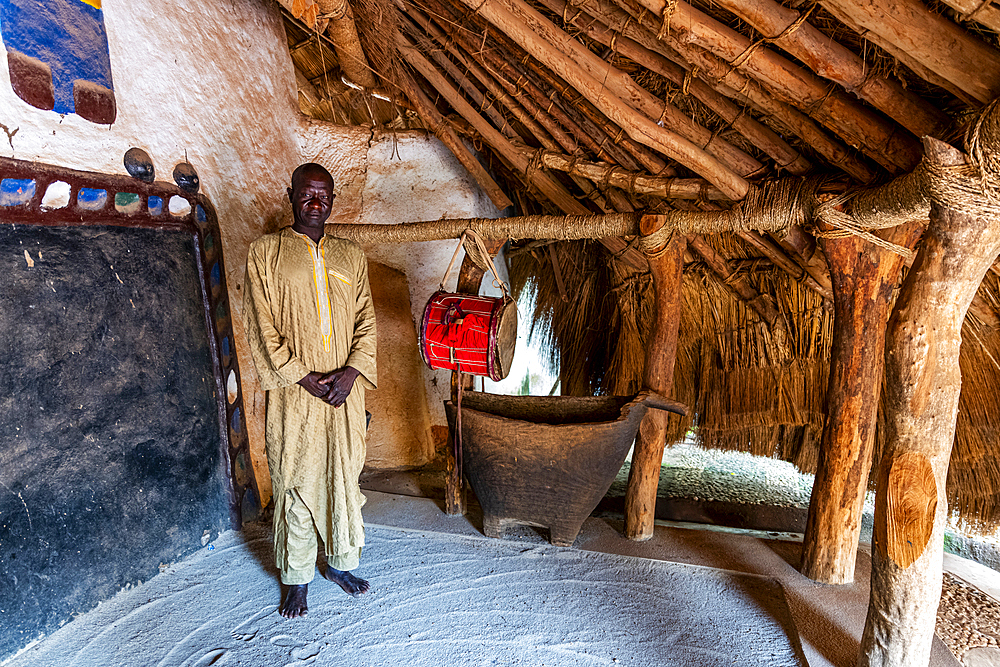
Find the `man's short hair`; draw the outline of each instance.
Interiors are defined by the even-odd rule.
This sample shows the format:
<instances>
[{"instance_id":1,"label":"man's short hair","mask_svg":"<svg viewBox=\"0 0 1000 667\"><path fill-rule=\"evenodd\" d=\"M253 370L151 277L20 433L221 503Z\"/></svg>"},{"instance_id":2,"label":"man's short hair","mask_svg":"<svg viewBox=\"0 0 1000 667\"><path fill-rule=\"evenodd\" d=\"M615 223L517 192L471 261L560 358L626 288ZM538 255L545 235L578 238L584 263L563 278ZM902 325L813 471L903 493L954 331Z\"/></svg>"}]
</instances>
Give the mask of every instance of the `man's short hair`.
<instances>
[{"instance_id":1,"label":"man's short hair","mask_svg":"<svg viewBox=\"0 0 1000 667\"><path fill-rule=\"evenodd\" d=\"M299 165L293 172L291 178L291 186L294 190L295 182L308 173L316 173L329 179L332 186L335 186L334 179L327 169L318 163L311 162Z\"/></svg>"}]
</instances>

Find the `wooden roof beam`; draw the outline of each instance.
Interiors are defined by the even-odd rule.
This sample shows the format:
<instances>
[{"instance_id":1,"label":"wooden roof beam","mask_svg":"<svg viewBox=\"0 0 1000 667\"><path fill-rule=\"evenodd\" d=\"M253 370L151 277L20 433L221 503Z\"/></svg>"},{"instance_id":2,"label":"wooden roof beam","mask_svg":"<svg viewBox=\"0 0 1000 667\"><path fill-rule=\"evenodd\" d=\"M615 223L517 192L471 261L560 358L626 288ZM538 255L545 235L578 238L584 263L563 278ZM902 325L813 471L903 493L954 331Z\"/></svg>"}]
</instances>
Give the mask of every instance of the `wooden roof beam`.
<instances>
[{"instance_id":1,"label":"wooden roof beam","mask_svg":"<svg viewBox=\"0 0 1000 667\"><path fill-rule=\"evenodd\" d=\"M528 177L543 195L568 214L585 215L591 212L551 176L539 170L529 170L529 162L502 134L486 121L434 67L405 36L397 33L397 44L401 55L412 66L438 91L459 114L475 128L489 145L515 166L516 170L522 173L530 172Z\"/></svg>"},{"instance_id":2,"label":"wooden roof beam","mask_svg":"<svg viewBox=\"0 0 1000 667\"><path fill-rule=\"evenodd\" d=\"M949 117L915 94L904 89L898 82L872 71L870 66L860 57L804 20L803 15L772 0L715 0L716 3L749 23L777 46L798 59L818 75L836 83L874 106L918 137L925 135L939 136L953 123Z\"/></svg>"},{"instance_id":3,"label":"wooden roof beam","mask_svg":"<svg viewBox=\"0 0 1000 667\"><path fill-rule=\"evenodd\" d=\"M458 113L476 129L490 146L514 167L515 171L524 174L529 182L543 195L565 212L572 215L588 215L590 211L545 170L531 168L530 160L475 111L469 104L416 48L405 36L397 33L397 43L401 56L427 79ZM630 248L614 234L598 236L598 240L617 253L621 253L622 259L636 268L645 269L647 265L644 257L637 250Z\"/></svg>"},{"instance_id":4,"label":"wooden roof beam","mask_svg":"<svg viewBox=\"0 0 1000 667\"><path fill-rule=\"evenodd\" d=\"M558 151L560 147L568 152L574 152L578 149L575 140L564 132L551 117L526 97L520 98L525 107L516 100L476 62L471 54L467 56L446 40L442 43L469 72L473 74L492 96L507 108L524 128L543 146L549 150ZM634 209L624 196L609 191L607 198L589 182L577 175L570 174L570 179L604 212L632 212ZM411 23L410 26L418 33L413 35L436 60L447 69L452 69L456 75L465 78L458 68ZM638 268L644 267L644 260L638 252L626 251L630 257L626 259ZM525 152L517 138L512 138L521 152ZM621 253L623 249L615 245L614 252Z\"/></svg>"},{"instance_id":5,"label":"wooden roof beam","mask_svg":"<svg viewBox=\"0 0 1000 667\"><path fill-rule=\"evenodd\" d=\"M459 27L461 20L451 6L437 0L420 0L429 15L434 17L434 22L429 22L425 29L441 42L438 31L468 53L475 53L482 58L482 65L505 87L512 86L514 91L510 94L521 97L528 95L537 105L541 106L579 142L601 159L621 164L630 169L638 169L638 162L626 148L606 141L603 131L575 109L563 107L555 93L548 94L541 88L542 82L536 82L522 69L516 68L511 64L529 56L502 53L506 48L520 50L515 43L508 41L502 48L497 44L486 47L486 31L481 38L476 37L465 27ZM494 31L494 37L499 38L504 36L498 31ZM662 169L666 164L659 160L659 165Z\"/></svg>"},{"instance_id":6,"label":"wooden roof beam","mask_svg":"<svg viewBox=\"0 0 1000 667\"><path fill-rule=\"evenodd\" d=\"M685 161L655 146L651 146L697 171L697 159L706 154L715 158L733 172L745 178L758 173L762 167L760 162L699 124L668 102L654 96L634 81L629 75L614 67L564 31L522 0L490 0L506 11L520 23L542 39L543 52L547 52L548 59L533 55L556 72L552 59L560 57L571 65L569 72L582 75L575 82L560 74L596 106L601 107L587 90L597 84L598 88L592 96L598 99L608 98L607 92L615 94L633 113L626 124L608 114L620 126L627 129L630 124L638 127L645 123L658 130L669 128L669 132L694 145L697 152ZM581 87L578 83L589 79L590 86ZM508 37L517 38L508 32ZM468 3L476 0L463 0Z\"/></svg>"},{"instance_id":7,"label":"wooden roof beam","mask_svg":"<svg viewBox=\"0 0 1000 667\"><path fill-rule=\"evenodd\" d=\"M914 61L923 68L935 73L961 91L983 104L1000 96L1000 55L995 48L981 41L947 18L931 11L919 0L867 0L863 3L852 0L821 0L820 4L838 18L880 46L888 45L894 55L903 54L902 62ZM646 0L652 3L663 0Z\"/></svg>"},{"instance_id":8,"label":"wooden roof beam","mask_svg":"<svg viewBox=\"0 0 1000 667\"><path fill-rule=\"evenodd\" d=\"M962 14L962 21L974 21L994 31L1000 32L1000 9L990 0L943 0L946 4Z\"/></svg>"},{"instance_id":9,"label":"wooden roof beam","mask_svg":"<svg viewBox=\"0 0 1000 667\"><path fill-rule=\"evenodd\" d=\"M550 151L540 151L539 156L542 164L549 168L576 175L605 186L612 186L632 193L649 195L665 199L687 199L728 200L723 193L703 179L687 179L656 177L638 172L631 172L615 165L594 163L582 160L576 157Z\"/></svg>"},{"instance_id":10,"label":"wooden roof beam","mask_svg":"<svg viewBox=\"0 0 1000 667\"><path fill-rule=\"evenodd\" d=\"M689 80L683 67L648 49L629 38L621 36L587 13L574 9L572 15L567 17L569 22L591 38L614 49L619 53L667 79L686 90L757 147L777 162L778 166L793 174L802 175L811 170L811 164L772 130L755 120L742 109L699 79ZM567 0L540 0L553 12L566 16Z\"/></svg>"},{"instance_id":11,"label":"wooden roof beam","mask_svg":"<svg viewBox=\"0 0 1000 667\"><path fill-rule=\"evenodd\" d=\"M401 27L415 40L417 45L437 63L481 110L503 134L510 138L518 137L517 133L498 110L463 72L438 49L433 48L429 41L404 15L401 19Z\"/></svg>"},{"instance_id":12,"label":"wooden roof beam","mask_svg":"<svg viewBox=\"0 0 1000 667\"><path fill-rule=\"evenodd\" d=\"M579 119L582 124L590 126L597 135L601 137L600 144L606 150L620 149L625 151L640 165L652 174L672 176L676 174L676 170L657 153L641 143L632 139L625 130L611 120L580 93L550 72L545 71L543 66L533 59L529 59L528 66L537 76L547 82L553 89L550 99L561 99L565 101L567 112Z\"/></svg>"},{"instance_id":13,"label":"wooden roof beam","mask_svg":"<svg viewBox=\"0 0 1000 667\"><path fill-rule=\"evenodd\" d=\"M658 125L625 102L618 91L623 84L612 87L613 79L620 83L624 74L615 70L520 0L461 0L467 5L520 44L527 51L572 85L612 120L618 124L636 140L678 161L712 182L733 199L741 199L750 187L747 181L719 160L682 136ZM599 60L601 70L608 78L596 79L580 66L579 62L587 61L594 67L593 59ZM556 45L576 54L571 58ZM626 93L624 99L631 99L632 94Z\"/></svg>"},{"instance_id":14,"label":"wooden roof beam","mask_svg":"<svg viewBox=\"0 0 1000 667\"><path fill-rule=\"evenodd\" d=\"M335 45L338 60L345 77L353 83L367 89L377 88L377 80L361 46L352 9L348 0L317 0L321 14L319 18L330 19L326 31Z\"/></svg>"},{"instance_id":15,"label":"wooden roof beam","mask_svg":"<svg viewBox=\"0 0 1000 667\"><path fill-rule=\"evenodd\" d=\"M544 113L530 98L523 97L516 101L512 95L515 90L505 82L491 76L476 59L474 54L465 53L453 42L449 40L437 27L419 13L414 7L410 6L407 11L436 42L459 62L465 70L471 73L497 101L505 106L525 128L529 130L542 145L553 150L561 149L571 153L577 151L577 141L565 132L549 115ZM440 49L434 49L428 39L424 37L428 46L423 47L425 52L432 50L438 55L434 59L441 64L446 63L455 70L459 70Z\"/></svg>"},{"instance_id":16,"label":"wooden roof beam","mask_svg":"<svg viewBox=\"0 0 1000 667\"><path fill-rule=\"evenodd\" d=\"M670 30L681 32L682 38L715 54L762 83L778 98L803 110L891 172L911 169L920 161L921 149L918 140L910 134L899 132L899 126L851 99L837 86L825 82L815 75L764 46L754 46L750 39L684 2L678 1L676 10L670 18ZM652 10L658 5L662 13L662 0L640 0L644 6Z\"/></svg>"},{"instance_id":17,"label":"wooden roof beam","mask_svg":"<svg viewBox=\"0 0 1000 667\"><path fill-rule=\"evenodd\" d=\"M713 54L686 42L673 32L666 33L661 41L654 30L646 26L658 27L659 18L650 19L649 11L640 5L618 0L623 6L609 0L574 0L574 6L587 9L592 15L600 16L603 22L616 31L634 40L645 48L660 54L691 72L725 97L753 107L797 136L833 165L841 169L862 184L870 182L875 178L875 172L839 141L830 135L813 120L793 106L776 99L758 83Z\"/></svg>"}]
</instances>

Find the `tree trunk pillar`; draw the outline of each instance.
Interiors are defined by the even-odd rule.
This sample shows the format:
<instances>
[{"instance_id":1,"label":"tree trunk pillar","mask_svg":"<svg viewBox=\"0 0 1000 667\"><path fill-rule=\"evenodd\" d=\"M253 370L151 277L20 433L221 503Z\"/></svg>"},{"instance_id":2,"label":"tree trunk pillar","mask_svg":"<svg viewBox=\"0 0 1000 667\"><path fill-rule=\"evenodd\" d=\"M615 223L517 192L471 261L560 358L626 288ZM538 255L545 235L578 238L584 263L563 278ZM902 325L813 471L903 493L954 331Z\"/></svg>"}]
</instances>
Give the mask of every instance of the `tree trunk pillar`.
<instances>
[{"instance_id":1,"label":"tree trunk pillar","mask_svg":"<svg viewBox=\"0 0 1000 667\"><path fill-rule=\"evenodd\" d=\"M897 306L888 327L885 366L886 451L878 466L870 603L858 663L859 667L917 667L928 664L942 582L943 534L947 511L946 478L954 438L961 382L959 363L962 321L985 274L1000 251L1000 219L997 205L984 195L978 169L954 170L966 164L964 154L941 142L925 137L925 160L929 169L928 186L932 196L930 222L919 253L899 294ZM977 131L995 154L1000 127L995 104L987 108Z\"/></svg>"},{"instance_id":2,"label":"tree trunk pillar","mask_svg":"<svg viewBox=\"0 0 1000 667\"><path fill-rule=\"evenodd\" d=\"M827 415L822 437L804 541L801 572L810 579L827 584L845 584L853 581L865 494L870 470L883 368L886 324L893 304L893 290L904 262L903 257L853 235L848 237L823 239L823 247L830 270L834 296L834 334L827 394ZM894 241L910 247L919 236L922 225L909 225L893 234Z\"/></svg>"},{"instance_id":3,"label":"tree trunk pillar","mask_svg":"<svg viewBox=\"0 0 1000 667\"><path fill-rule=\"evenodd\" d=\"M654 320L646 355L643 379L644 385L666 397L673 396L673 379L678 337L682 292L684 256L686 241L683 236L675 233L660 251L647 252L655 298ZM649 410L641 423L635 442L625 501L624 535L630 540L641 541L649 539L653 533L657 489L665 444L667 413L660 410ZM643 235L651 233L645 216L639 225Z\"/></svg>"}]
</instances>

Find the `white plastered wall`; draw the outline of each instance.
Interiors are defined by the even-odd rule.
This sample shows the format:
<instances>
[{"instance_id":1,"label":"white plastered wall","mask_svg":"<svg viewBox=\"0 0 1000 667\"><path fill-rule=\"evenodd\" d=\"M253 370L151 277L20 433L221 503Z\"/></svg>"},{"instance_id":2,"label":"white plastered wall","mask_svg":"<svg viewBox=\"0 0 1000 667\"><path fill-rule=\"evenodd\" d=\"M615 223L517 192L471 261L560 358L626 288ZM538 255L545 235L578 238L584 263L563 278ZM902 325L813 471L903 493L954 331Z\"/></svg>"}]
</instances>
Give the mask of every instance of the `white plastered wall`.
<instances>
[{"instance_id":1,"label":"white plastered wall","mask_svg":"<svg viewBox=\"0 0 1000 667\"><path fill-rule=\"evenodd\" d=\"M293 68L278 6L265 0L207 3L184 0L166 3L149 0L104 0L103 5L118 112L113 126L98 126L74 114L63 115L30 107L13 93L5 61L0 69L0 155L83 170L125 175L121 156L132 146L143 148L152 156L158 180L170 181L173 167L186 157L198 171L203 192L211 198L219 216L254 465L263 501L270 496L262 433L264 403L246 350L240 318L244 263L249 243L263 232L277 228L291 217L285 191L293 167L311 159L328 166L338 183L335 220L388 223L455 217L491 217L497 212L441 144L417 134L374 136L370 129L338 127L308 120L299 113ZM397 247L368 247L372 259L407 273L415 320L436 284L454 246L445 242ZM447 374L425 371L423 422L444 424L441 402L446 396ZM424 462L384 452L380 460L400 467Z\"/></svg>"}]
</instances>

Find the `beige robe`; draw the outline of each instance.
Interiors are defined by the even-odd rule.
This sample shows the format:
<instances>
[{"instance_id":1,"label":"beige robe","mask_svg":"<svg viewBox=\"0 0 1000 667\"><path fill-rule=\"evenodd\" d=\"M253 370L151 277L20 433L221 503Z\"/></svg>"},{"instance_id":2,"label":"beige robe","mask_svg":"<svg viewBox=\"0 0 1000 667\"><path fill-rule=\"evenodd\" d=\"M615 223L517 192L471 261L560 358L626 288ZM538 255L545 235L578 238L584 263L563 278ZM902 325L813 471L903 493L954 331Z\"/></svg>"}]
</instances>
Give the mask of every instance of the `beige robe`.
<instances>
[{"instance_id":1,"label":"beige robe","mask_svg":"<svg viewBox=\"0 0 1000 667\"><path fill-rule=\"evenodd\" d=\"M358 552L364 541L361 507L365 500L357 482L365 460L365 388L376 388L376 329L365 255L356 243L324 235L319 244L289 228L256 239L248 253L243 310L247 333L261 388L268 392L265 437L275 502L275 542L277 566L284 572L301 566L302 556L290 555L301 564L289 564L288 541L294 549L297 536L288 534L285 505L304 503L329 555ZM311 371L325 373L348 365L361 372L345 405L335 408L308 393L297 382ZM314 549L308 575L311 580L315 553Z\"/></svg>"}]
</instances>

